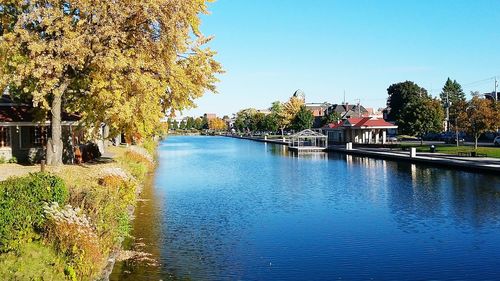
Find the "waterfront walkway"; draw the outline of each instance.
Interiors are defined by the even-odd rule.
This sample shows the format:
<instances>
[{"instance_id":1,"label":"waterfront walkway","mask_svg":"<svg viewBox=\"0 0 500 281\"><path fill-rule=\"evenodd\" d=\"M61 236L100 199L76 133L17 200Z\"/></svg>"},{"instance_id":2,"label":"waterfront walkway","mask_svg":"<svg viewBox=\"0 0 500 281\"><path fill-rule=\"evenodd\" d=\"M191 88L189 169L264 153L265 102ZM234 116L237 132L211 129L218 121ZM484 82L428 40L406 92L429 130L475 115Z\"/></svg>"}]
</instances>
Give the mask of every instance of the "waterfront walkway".
<instances>
[{"instance_id":1,"label":"waterfront walkway","mask_svg":"<svg viewBox=\"0 0 500 281\"><path fill-rule=\"evenodd\" d=\"M450 154L417 152L415 157L410 157L410 152L408 151L392 150L388 148L355 148L351 150L346 150L344 146L330 146L327 151L339 152L348 154L373 157L378 158L401 160L416 163L422 163L432 165L437 165L471 170L493 172L500 172L500 159L487 157L470 157L458 156Z\"/></svg>"},{"instance_id":2,"label":"waterfront walkway","mask_svg":"<svg viewBox=\"0 0 500 281\"><path fill-rule=\"evenodd\" d=\"M417 163L455 168L471 171L490 172L500 172L500 159L488 157L471 157L454 155L450 154L417 152L415 157L410 157L410 151L404 151L387 148L376 148L360 147L349 150L345 149L345 145L335 145L327 147L326 151L343 153L352 155L365 156L369 157L405 161L411 163ZM262 142L272 143L284 145L289 145L285 140L285 142L281 139L266 139L242 136L228 136L232 137Z\"/></svg>"}]
</instances>

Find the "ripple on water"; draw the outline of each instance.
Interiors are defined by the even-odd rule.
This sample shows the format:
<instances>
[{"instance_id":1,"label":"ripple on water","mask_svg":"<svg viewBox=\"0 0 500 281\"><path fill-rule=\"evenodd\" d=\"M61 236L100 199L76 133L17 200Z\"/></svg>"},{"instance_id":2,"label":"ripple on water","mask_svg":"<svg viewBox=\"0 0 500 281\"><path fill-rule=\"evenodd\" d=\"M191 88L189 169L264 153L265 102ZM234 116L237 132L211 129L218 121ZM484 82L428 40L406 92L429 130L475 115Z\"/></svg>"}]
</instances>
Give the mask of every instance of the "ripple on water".
<instances>
[{"instance_id":1,"label":"ripple on water","mask_svg":"<svg viewBox=\"0 0 500 281\"><path fill-rule=\"evenodd\" d=\"M152 236L150 249L157 251L152 255L161 263L155 270L138 267L126 267L128 280L149 280L153 276L168 280L188 279L197 280L330 280L334 279L363 280L371 279L380 280L475 280L494 279L500 275L500 177L366 158L334 154L310 157L297 157L289 154L279 146L221 137L169 137L159 148L160 165L156 174L156 186L150 201L144 202L139 208L157 204L137 220L154 218L156 224L134 230L138 236ZM155 235L147 234L155 230Z\"/></svg>"}]
</instances>

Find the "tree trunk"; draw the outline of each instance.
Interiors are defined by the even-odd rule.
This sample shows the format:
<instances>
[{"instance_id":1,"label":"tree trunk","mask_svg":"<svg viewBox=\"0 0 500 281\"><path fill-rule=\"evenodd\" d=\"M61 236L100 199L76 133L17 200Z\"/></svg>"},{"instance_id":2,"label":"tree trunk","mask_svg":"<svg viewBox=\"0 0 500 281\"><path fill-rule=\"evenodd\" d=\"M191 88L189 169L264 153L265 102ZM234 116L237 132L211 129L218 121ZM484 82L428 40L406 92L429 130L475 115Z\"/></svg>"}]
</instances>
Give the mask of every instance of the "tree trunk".
<instances>
[{"instance_id":1,"label":"tree trunk","mask_svg":"<svg viewBox=\"0 0 500 281\"><path fill-rule=\"evenodd\" d=\"M458 129L456 132L456 147L459 147L459 138Z\"/></svg>"},{"instance_id":2,"label":"tree trunk","mask_svg":"<svg viewBox=\"0 0 500 281\"><path fill-rule=\"evenodd\" d=\"M62 105L62 94L54 94L52 103L51 108L51 115L52 113L51 122L51 136L47 143L47 155L46 153L47 160L47 164L53 166L62 165L63 146L62 137L61 115Z\"/></svg>"},{"instance_id":3,"label":"tree trunk","mask_svg":"<svg viewBox=\"0 0 500 281\"><path fill-rule=\"evenodd\" d=\"M474 149L477 150L478 146L478 141L479 135L477 135L476 134L475 139Z\"/></svg>"}]
</instances>

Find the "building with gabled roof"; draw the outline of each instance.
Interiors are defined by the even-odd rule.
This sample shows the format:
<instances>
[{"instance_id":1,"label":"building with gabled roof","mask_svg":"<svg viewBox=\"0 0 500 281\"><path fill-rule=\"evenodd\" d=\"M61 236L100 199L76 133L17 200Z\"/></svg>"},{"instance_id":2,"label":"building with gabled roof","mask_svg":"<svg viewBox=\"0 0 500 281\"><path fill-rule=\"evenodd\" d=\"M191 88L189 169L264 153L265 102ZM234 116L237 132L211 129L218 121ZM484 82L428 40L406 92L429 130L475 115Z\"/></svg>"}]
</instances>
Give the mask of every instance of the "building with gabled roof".
<instances>
[{"instance_id":1,"label":"building with gabled roof","mask_svg":"<svg viewBox=\"0 0 500 281\"><path fill-rule=\"evenodd\" d=\"M387 131L397 129L397 126L382 119L367 117L357 117L355 118L347 118L336 123L332 123L327 125L322 128L323 133L328 136L328 140L329 144L342 143L349 143L347 142L366 144L385 144L386 142Z\"/></svg>"},{"instance_id":2,"label":"building with gabled roof","mask_svg":"<svg viewBox=\"0 0 500 281\"><path fill-rule=\"evenodd\" d=\"M331 104L327 102L322 102L324 103L305 103L305 107L313 114L314 120L312 128L317 128L321 127L322 123L322 118L326 115L328 114L328 109L331 105Z\"/></svg>"},{"instance_id":3,"label":"building with gabled roof","mask_svg":"<svg viewBox=\"0 0 500 281\"><path fill-rule=\"evenodd\" d=\"M0 98L0 158L7 160L14 158L20 162L38 162L45 157L45 149L50 133L50 110L46 119L42 120L37 120L35 111L33 106L23 103L13 101L9 95L3 94ZM81 131L77 129L77 125L80 118L77 114L71 114L63 112L61 121L63 138L64 152L64 158L65 162L69 162L73 161L73 146L79 143L83 135Z\"/></svg>"},{"instance_id":4,"label":"building with gabled roof","mask_svg":"<svg viewBox=\"0 0 500 281\"><path fill-rule=\"evenodd\" d=\"M349 105L351 104L344 103L342 104L334 104L330 106L327 110L326 114L328 114L332 112L335 112L339 114L341 119L343 119L355 117L368 117L370 114L366 108L361 105L357 104Z\"/></svg>"}]
</instances>

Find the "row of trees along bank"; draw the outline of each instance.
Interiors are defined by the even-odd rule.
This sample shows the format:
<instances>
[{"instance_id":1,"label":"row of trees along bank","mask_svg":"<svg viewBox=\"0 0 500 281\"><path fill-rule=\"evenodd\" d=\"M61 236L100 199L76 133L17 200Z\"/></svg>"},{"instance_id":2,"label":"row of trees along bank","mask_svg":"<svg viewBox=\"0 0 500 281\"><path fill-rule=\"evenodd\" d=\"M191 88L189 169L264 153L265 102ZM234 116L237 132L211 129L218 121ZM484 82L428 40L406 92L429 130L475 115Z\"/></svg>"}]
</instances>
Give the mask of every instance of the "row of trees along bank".
<instances>
[{"instance_id":1,"label":"row of trees along bank","mask_svg":"<svg viewBox=\"0 0 500 281\"><path fill-rule=\"evenodd\" d=\"M387 90L389 96L387 100L387 108L388 112L386 120L397 123L399 133L422 137L429 133L438 133L443 131L447 122L448 130L455 132L458 136L458 132L466 132L474 138L476 149L479 136L485 132L496 131L500 126L500 102L493 100L484 98L477 92L472 92L472 98L467 101L461 86L457 81L452 81L449 77L444 86L440 95L440 99L431 97L425 89L410 81L393 84ZM445 117L446 110L449 110L449 117L447 121Z\"/></svg>"},{"instance_id":2,"label":"row of trees along bank","mask_svg":"<svg viewBox=\"0 0 500 281\"><path fill-rule=\"evenodd\" d=\"M215 118L208 119L205 117L198 117L196 118L192 117L188 117L180 121L175 120L170 118L167 120L168 128L172 130L199 130L197 131L206 130L223 131L227 130L227 124L226 120L230 120L228 116L224 116L222 119L217 117Z\"/></svg>"},{"instance_id":3,"label":"row of trees along bank","mask_svg":"<svg viewBox=\"0 0 500 281\"><path fill-rule=\"evenodd\" d=\"M215 52L205 46L212 38L203 36L199 30L200 20L199 15L207 13L206 1L202 0L168 1L161 0L116 2L106 0L50 1L1 1L0 6L0 90L7 89L14 98L32 103L39 112L39 122L50 116L52 129L47 151L47 163L57 165L62 163L61 116L62 110L81 114L81 125L89 128L90 134L97 132L101 123L106 123L110 128L110 137L123 133L139 139L153 136L160 126L160 119L166 114L174 114L175 111L193 107L193 101L207 91L215 92L216 75L223 72L219 63L214 60Z\"/></svg>"},{"instance_id":4,"label":"row of trees along bank","mask_svg":"<svg viewBox=\"0 0 500 281\"><path fill-rule=\"evenodd\" d=\"M314 117L311 111L306 108L304 98L300 96L294 95L288 101L283 103L279 101L274 101L269 109L270 113L266 114L252 108L243 109L237 113L234 125L239 132L245 132L266 131L275 132L279 130L283 134L284 130L293 130L298 131L312 127L314 121ZM333 112L332 114L325 116L323 123L326 124L339 120L340 116Z\"/></svg>"},{"instance_id":5,"label":"row of trees along bank","mask_svg":"<svg viewBox=\"0 0 500 281\"><path fill-rule=\"evenodd\" d=\"M467 101L465 94L460 84L456 81L448 78L443 88L439 98L434 98L428 94L427 90L413 82L407 81L394 84L388 87L387 111L386 120L393 122L397 125L400 134L422 137L430 133L440 133L446 130L453 132L466 132L474 138L477 148L477 141L480 135L486 132L495 131L500 127L500 102L482 98L478 92L473 92L471 100ZM274 102L266 113L261 112L253 108L242 109L237 113L234 125L239 132L271 132L289 130L300 130L312 127L314 119L313 114L305 106L305 102L302 96L294 94L288 101L283 103L279 101ZM331 123L337 122L341 117L337 112L333 111L322 118L322 126ZM445 112L448 111L448 119Z\"/></svg>"}]
</instances>

